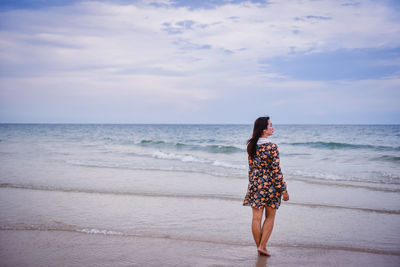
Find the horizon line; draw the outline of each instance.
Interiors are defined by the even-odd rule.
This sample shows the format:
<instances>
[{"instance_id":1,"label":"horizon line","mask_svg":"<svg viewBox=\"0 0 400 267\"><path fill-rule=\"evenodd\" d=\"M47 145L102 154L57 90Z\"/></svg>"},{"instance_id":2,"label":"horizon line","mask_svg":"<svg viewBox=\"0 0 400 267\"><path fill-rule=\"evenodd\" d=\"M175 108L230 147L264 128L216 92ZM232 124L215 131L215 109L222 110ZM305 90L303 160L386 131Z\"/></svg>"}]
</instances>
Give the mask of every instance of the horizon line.
<instances>
[{"instance_id":1,"label":"horizon line","mask_svg":"<svg viewBox=\"0 0 400 267\"><path fill-rule=\"evenodd\" d=\"M99 122L45 122L0 122L0 125L10 124L19 125L44 125L42 124L49 125L253 125L253 123L185 123L131 123L133 122L125 123L127 122L121 123L117 123L107 122L103 123ZM325 126L332 125L361 125L359 126L366 125L400 125L400 123L274 123L274 125L327 125Z\"/></svg>"}]
</instances>

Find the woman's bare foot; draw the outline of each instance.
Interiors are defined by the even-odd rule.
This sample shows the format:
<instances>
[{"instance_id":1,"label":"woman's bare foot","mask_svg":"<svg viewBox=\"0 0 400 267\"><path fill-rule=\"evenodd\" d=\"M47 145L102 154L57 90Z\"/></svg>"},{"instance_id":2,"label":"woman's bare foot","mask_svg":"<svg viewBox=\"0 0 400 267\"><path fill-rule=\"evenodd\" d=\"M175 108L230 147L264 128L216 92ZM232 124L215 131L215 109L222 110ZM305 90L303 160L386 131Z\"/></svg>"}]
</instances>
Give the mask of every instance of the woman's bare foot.
<instances>
[{"instance_id":1,"label":"woman's bare foot","mask_svg":"<svg viewBox=\"0 0 400 267\"><path fill-rule=\"evenodd\" d=\"M271 255L267 250L262 248L259 248L257 249L259 256L263 255L261 256L266 256L270 257Z\"/></svg>"},{"instance_id":2,"label":"woman's bare foot","mask_svg":"<svg viewBox=\"0 0 400 267\"><path fill-rule=\"evenodd\" d=\"M266 256L266 254L264 254L258 251L258 256Z\"/></svg>"}]
</instances>

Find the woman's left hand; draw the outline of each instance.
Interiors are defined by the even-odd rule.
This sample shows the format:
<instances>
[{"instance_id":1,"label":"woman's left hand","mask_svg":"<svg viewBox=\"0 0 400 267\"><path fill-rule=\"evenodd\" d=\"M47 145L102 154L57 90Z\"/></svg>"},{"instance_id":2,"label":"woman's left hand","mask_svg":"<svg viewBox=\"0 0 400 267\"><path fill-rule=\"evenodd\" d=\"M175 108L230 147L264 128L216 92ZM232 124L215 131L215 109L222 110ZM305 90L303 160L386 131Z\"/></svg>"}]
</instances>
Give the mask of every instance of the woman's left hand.
<instances>
[{"instance_id":1,"label":"woman's left hand","mask_svg":"<svg viewBox=\"0 0 400 267\"><path fill-rule=\"evenodd\" d=\"M282 193L283 199L284 201L288 201L289 199L289 195L287 191L285 191Z\"/></svg>"}]
</instances>

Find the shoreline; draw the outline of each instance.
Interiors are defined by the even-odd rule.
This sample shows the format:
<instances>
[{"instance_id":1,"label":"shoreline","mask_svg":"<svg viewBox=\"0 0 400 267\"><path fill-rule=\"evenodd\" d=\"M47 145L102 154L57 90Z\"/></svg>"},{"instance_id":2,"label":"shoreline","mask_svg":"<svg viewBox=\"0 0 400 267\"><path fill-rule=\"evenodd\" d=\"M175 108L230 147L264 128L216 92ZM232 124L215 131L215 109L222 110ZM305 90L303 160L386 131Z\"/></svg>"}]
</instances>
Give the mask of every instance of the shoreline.
<instances>
[{"instance_id":1,"label":"shoreline","mask_svg":"<svg viewBox=\"0 0 400 267\"><path fill-rule=\"evenodd\" d=\"M8 229L6 228L0 229L0 233L5 231L16 232L25 232L23 231L32 232L56 232L75 233L83 235L118 236L128 238L163 239L174 241L193 242L203 243L213 245L222 245L242 247L254 247L254 243L240 242L234 242L214 240L205 240L196 238L173 236L166 234L140 234L124 233L111 230L97 229L82 229L80 230L48 228L35 228L33 225L31 228L21 229L16 228ZM350 252L363 253L392 256L400 256L400 251L394 251L376 250L368 248L351 247L316 244L292 244L288 243L284 244L280 244L276 242L268 242L268 248L284 248L322 250Z\"/></svg>"},{"instance_id":2,"label":"shoreline","mask_svg":"<svg viewBox=\"0 0 400 267\"><path fill-rule=\"evenodd\" d=\"M336 250L321 248L311 248L283 246L268 246L272 257L257 257L255 246L215 243L152 237L141 237L78 233L59 231L28 231L0 230L1 245L0 254L2 261L2 266L89 266L118 266L122 265L141 266L264 266L268 263L272 266L391 266L397 266L400 262L400 255L386 255L363 252Z\"/></svg>"},{"instance_id":3,"label":"shoreline","mask_svg":"<svg viewBox=\"0 0 400 267\"><path fill-rule=\"evenodd\" d=\"M138 192L122 192L102 191L88 190L69 188L57 188L53 187L33 186L20 185L16 184L4 183L0 183L0 189L5 188L27 190L50 191L81 193L93 194L116 195L136 196L149 197L172 198L195 199L215 199L229 201L235 201L242 202L244 198L232 196L200 195L169 194L168 193L156 195L152 193ZM284 205L304 206L313 208L318 207L322 208L339 209L344 209L360 211L367 212L373 212L383 214L400 214L400 210L376 209L367 208L359 207L349 207L337 205L329 204L321 204L301 202L285 202Z\"/></svg>"}]
</instances>

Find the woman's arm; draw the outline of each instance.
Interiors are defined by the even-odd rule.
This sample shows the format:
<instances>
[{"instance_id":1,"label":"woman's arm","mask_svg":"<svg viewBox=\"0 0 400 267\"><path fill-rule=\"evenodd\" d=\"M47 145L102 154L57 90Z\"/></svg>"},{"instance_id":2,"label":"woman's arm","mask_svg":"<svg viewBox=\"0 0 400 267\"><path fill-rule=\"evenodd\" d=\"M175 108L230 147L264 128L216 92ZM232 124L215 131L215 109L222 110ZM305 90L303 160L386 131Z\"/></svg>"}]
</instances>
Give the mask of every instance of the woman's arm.
<instances>
[{"instance_id":1,"label":"woman's arm","mask_svg":"<svg viewBox=\"0 0 400 267\"><path fill-rule=\"evenodd\" d=\"M280 192L284 194L287 193L287 189L280 166L279 151L278 147L276 144L272 144L270 154L272 158L273 175L275 179L275 185L274 187Z\"/></svg>"},{"instance_id":2,"label":"woman's arm","mask_svg":"<svg viewBox=\"0 0 400 267\"><path fill-rule=\"evenodd\" d=\"M249 156L248 160L249 170L248 175L249 179L252 177L253 167L252 165L253 161Z\"/></svg>"}]
</instances>

